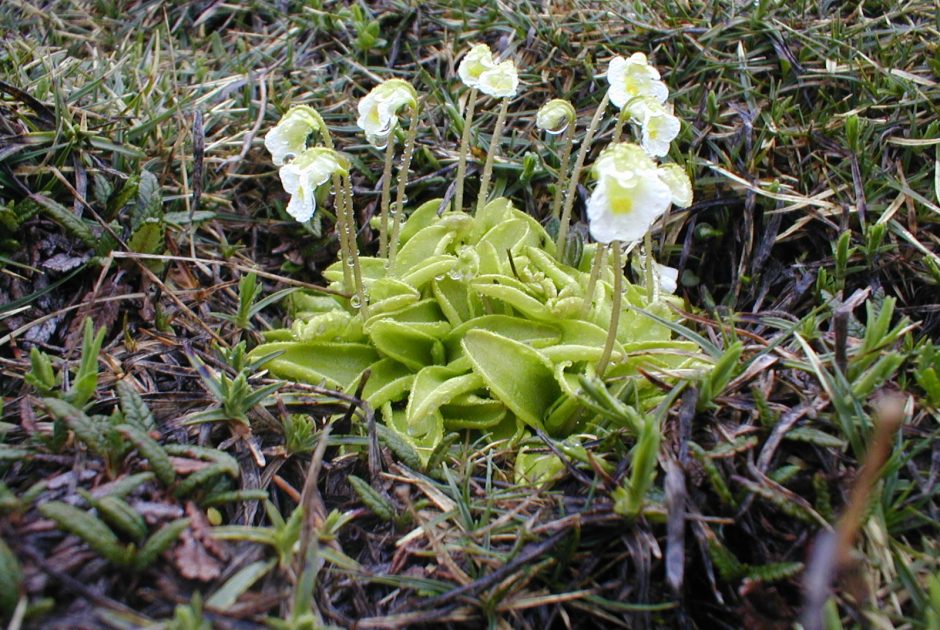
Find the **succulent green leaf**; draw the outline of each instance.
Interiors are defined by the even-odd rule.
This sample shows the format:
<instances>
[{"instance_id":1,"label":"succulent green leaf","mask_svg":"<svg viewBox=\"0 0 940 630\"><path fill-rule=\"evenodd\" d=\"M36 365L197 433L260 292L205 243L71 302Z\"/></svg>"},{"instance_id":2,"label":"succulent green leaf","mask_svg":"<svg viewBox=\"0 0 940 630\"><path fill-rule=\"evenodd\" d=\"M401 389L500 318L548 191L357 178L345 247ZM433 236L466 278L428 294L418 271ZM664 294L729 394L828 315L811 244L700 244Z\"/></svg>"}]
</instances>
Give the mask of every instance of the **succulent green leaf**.
<instances>
[{"instance_id":1,"label":"succulent green leaf","mask_svg":"<svg viewBox=\"0 0 940 630\"><path fill-rule=\"evenodd\" d=\"M445 428L449 430L468 429L486 429L497 426L507 415L508 411L505 405L499 401L472 394L456 397L448 403L441 406L440 411L443 417Z\"/></svg>"},{"instance_id":2,"label":"succulent green leaf","mask_svg":"<svg viewBox=\"0 0 940 630\"><path fill-rule=\"evenodd\" d=\"M406 411L406 420L409 426L421 423L427 415L436 413L441 406L451 401L462 394L467 394L483 387L484 383L482 378L475 373L456 375L449 368L441 366L431 366L421 369L417 374L408 403Z\"/></svg>"},{"instance_id":3,"label":"succulent green leaf","mask_svg":"<svg viewBox=\"0 0 940 630\"><path fill-rule=\"evenodd\" d=\"M542 428L545 414L561 392L548 361L535 350L519 342L485 330L471 330L464 336L462 347L469 358L474 370L483 380L493 395L502 402L527 424L533 427Z\"/></svg>"},{"instance_id":4,"label":"succulent green leaf","mask_svg":"<svg viewBox=\"0 0 940 630\"><path fill-rule=\"evenodd\" d=\"M405 323L389 320L385 320L374 323L370 331L370 337L376 349L382 354L395 360L416 371L425 366L443 363L445 359L444 346L438 339Z\"/></svg>"},{"instance_id":5,"label":"succulent green leaf","mask_svg":"<svg viewBox=\"0 0 940 630\"><path fill-rule=\"evenodd\" d=\"M437 217L437 212L442 199L433 199L423 204L417 208L411 213L406 221L401 225L399 237L401 245L404 246L414 236L421 230L432 225Z\"/></svg>"},{"instance_id":6,"label":"succulent green leaf","mask_svg":"<svg viewBox=\"0 0 940 630\"><path fill-rule=\"evenodd\" d=\"M381 410L385 425L377 425L378 436L405 464L416 470L421 470L422 462L426 462L432 452L443 437L443 421L439 413L430 414L425 416L417 423L409 425L404 410L393 410L390 404L386 403Z\"/></svg>"},{"instance_id":7,"label":"succulent green leaf","mask_svg":"<svg viewBox=\"0 0 940 630\"><path fill-rule=\"evenodd\" d=\"M502 283L492 283L488 281L491 277L472 282L472 288L481 295L503 301L527 317L540 321L553 321L555 317L549 308L544 304L531 296L521 289L510 285L503 280Z\"/></svg>"},{"instance_id":8,"label":"succulent green leaf","mask_svg":"<svg viewBox=\"0 0 940 630\"><path fill-rule=\"evenodd\" d=\"M486 315L472 319L453 329L444 341L448 354L451 360L462 354L461 341L468 332L474 330L486 330L525 344L535 348L545 348L560 342L562 335L561 331L557 325L543 322L534 322L523 318L504 315Z\"/></svg>"},{"instance_id":9,"label":"succulent green leaf","mask_svg":"<svg viewBox=\"0 0 940 630\"><path fill-rule=\"evenodd\" d=\"M404 365L390 358L385 358L370 366L370 376L363 390L362 397L369 402L373 409L378 409L387 402L400 400L410 390L415 379L415 374Z\"/></svg>"},{"instance_id":10,"label":"succulent green leaf","mask_svg":"<svg viewBox=\"0 0 940 630\"><path fill-rule=\"evenodd\" d=\"M351 386L365 369L380 358L377 352L370 346L361 344L325 342L273 342L259 345L249 353L249 358L257 358L274 352L283 351L281 355L270 361L266 366L271 373L281 378L316 384L323 383L330 387L345 389Z\"/></svg>"}]
</instances>

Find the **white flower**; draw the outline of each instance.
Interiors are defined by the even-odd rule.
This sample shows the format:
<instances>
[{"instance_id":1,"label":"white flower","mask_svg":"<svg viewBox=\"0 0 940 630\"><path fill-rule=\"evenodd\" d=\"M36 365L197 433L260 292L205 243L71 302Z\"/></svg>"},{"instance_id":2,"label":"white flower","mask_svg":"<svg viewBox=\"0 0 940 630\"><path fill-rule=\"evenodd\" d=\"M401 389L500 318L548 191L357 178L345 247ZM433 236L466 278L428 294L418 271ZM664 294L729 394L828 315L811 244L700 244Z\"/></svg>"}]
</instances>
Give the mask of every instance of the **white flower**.
<instances>
[{"instance_id":1,"label":"white flower","mask_svg":"<svg viewBox=\"0 0 940 630\"><path fill-rule=\"evenodd\" d=\"M286 209L289 214L297 220L303 222L312 218L316 208L316 200L315 195L317 187L327 182L333 174L346 174L347 163L334 150L320 147L314 147L306 150L280 169L280 176L283 187L292 197Z\"/></svg>"},{"instance_id":2,"label":"white flower","mask_svg":"<svg viewBox=\"0 0 940 630\"><path fill-rule=\"evenodd\" d=\"M606 243L616 241L630 242L642 238L653 222L669 208L672 200L672 193L669 186L660 176L660 170L652 159L638 145L627 143L617 143L605 149L594 164L593 171L599 182L589 200L587 208L591 235L597 242Z\"/></svg>"},{"instance_id":3,"label":"white flower","mask_svg":"<svg viewBox=\"0 0 940 630\"><path fill-rule=\"evenodd\" d=\"M564 99L553 99L548 102L539 109L536 116L536 126L540 129L552 135L559 134L565 131L574 120L576 116L575 110L571 103Z\"/></svg>"},{"instance_id":4,"label":"white flower","mask_svg":"<svg viewBox=\"0 0 940 630\"><path fill-rule=\"evenodd\" d=\"M651 155L657 157L665 156L668 152L670 144L680 132L680 120L665 107L653 99L647 98L641 101L643 110L640 120L642 131L642 147Z\"/></svg>"},{"instance_id":5,"label":"white flower","mask_svg":"<svg viewBox=\"0 0 940 630\"><path fill-rule=\"evenodd\" d=\"M320 118L313 109L305 105L293 107L285 113L275 127L268 132L264 139L265 146L272 156L273 161L276 166L281 166L287 161L294 158L307 148L307 140L311 133L319 131L320 125Z\"/></svg>"},{"instance_id":6,"label":"white flower","mask_svg":"<svg viewBox=\"0 0 940 630\"><path fill-rule=\"evenodd\" d=\"M408 82L398 79L391 79L378 85L359 101L357 125L366 133L367 139L374 146L382 148L387 144L389 135L398 123L398 114L402 107L417 108L417 94L415 90Z\"/></svg>"},{"instance_id":7,"label":"white flower","mask_svg":"<svg viewBox=\"0 0 940 630\"><path fill-rule=\"evenodd\" d=\"M672 294L677 290L678 270L674 268L654 262L654 266L653 270L658 282L661 291Z\"/></svg>"},{"instance_id":8,"label":"white flower","mask_svg":"<svg viewBox=\"0 0 940 630\"><path fill-rule=\"evenodd\" d=\"M509 98L515 96L518 90L519 82L517 71L513 61L509 60L500 63L494 67L486 70L480 75L479 80L478 89L485 94L497 98Z\"/></svg>"},{"instance_id":9,"label":"white flower","mask_svg":"<svg viewBox=\"0 0 940 630\"><path fill-rule=\"evenodd\" d=\"M484 43L474 45L464 57L458 67L458 74L464 84L471 88L475 88L479 87L480 77L485 71L496 67L490 48Z\"/></svg>"},{"instance_id":10,"label":"white flower","mask_svg":"<svg viewBox=\"0 0 940 630\"><path fill-rule=\"evenodd\" d=\"M691 182L684 169L677 164L671 163L660 166L658 170L660 178L669 187L672 197L672 203L677 206L682 208L686 208L690 206L693 198L693 194Z\"/></svg>"},{"instance_id":11,"label":"white flower","mask_svg":"<svg viewBox=\"0 0 940 630\"><path fill-rule=\"evenodd\" d=\"M645 98L652 98L658 103L663 103L668 95L668 88L660 79L660 75L657 69L648 64L646 56L642 53L637 52L627 59L619 56L613 58L608 66L607 77L610 87L608 94L611 102L622 111L626 106L629 113L639 119L641 111L634 112L633 107Z\"/></svg>"}]
</instances>

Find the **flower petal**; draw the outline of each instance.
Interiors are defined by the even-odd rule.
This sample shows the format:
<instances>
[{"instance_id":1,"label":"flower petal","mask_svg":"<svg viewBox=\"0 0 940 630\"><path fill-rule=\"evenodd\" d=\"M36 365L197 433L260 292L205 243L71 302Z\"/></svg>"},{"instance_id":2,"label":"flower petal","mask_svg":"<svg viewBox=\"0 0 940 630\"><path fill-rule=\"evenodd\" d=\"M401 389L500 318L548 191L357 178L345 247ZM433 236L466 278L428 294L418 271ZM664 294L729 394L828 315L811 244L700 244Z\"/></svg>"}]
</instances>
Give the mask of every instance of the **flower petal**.
<instances>
[{"instance_id":1,"label":"flower petal","mask_svg":"<svg viewBox=\"0 0 940 630\"><path fill-rule=\"evenodd\" d=\"M295 157L307 148L307 140L311 133L318 131L320 126L316 112L308 106L303 105L291 108L282 117L276 126L267 133L264 140L265 147L271 153L274 164L278 166L283 165L286 161Z\"/></svg>"},{"instance_id":2,"label":"flower petal","mask_svg":"<svg viewBox=\"0 0 940 630\"><path fill-rule=\"evenodd\" d=\"M607 77L610 87L608 94L611 101L618 108L622 109L637 98L651 98L660 103L664 102L668 95L668 88L660 79L660 75L657 69L649 64L645 55L639 52L633 54L630 58L614 57L608 66Z\"/></svg>"},{"instance_id":3,"label":"flower petal","mask_svg":"<svg viewBox=\"0 0 940 630\"><path fill-rule=\"evenodd\" d=\"M398 124L398 114L402 107L408 106L413 108L417 107L417 93L409 83L400 79L391 79L380 84L374 88L364 97L360 100L357 107L359 115L356 123L365 133L371 144L378 146L372 139L380 140L383 148L387 142L387 137Z\"/></svg>"},{"instance_id":4,"label":"flower petal","mask_svg":"<svg viewBox=\"0 0 940 630\"><path fill-rule=\"evenodd\" d=\"M670 144L677 136L681 127L679 119L660 105L648 108L642 121L642 146L650 155L658 157L665 156L668 152Z\"/></svg>"},{"instance_id":5,"label":"flower petal","mask_svg":"<svg viewBox=\"0 0 940 630\"><path fill-rule=\"evenodd\" d=\"M490 69L486 70L480 75L477 87L483 93L496 98L507 98L515 96L518 90L519 82L517 71L515 65L511 60L507 60Z\"/></svg>"},{"instance_id":6,"label":"flower petal","mask_svg":"<svg viewBox=\"0 0 940 630\"><path fill-rule=\"evenodd\" d=\"M636 144L620 143L607 148L598 159L593 170L598 179L597 185L589 200L587 209L591 234L597 241L606 243L615 240L627 242L641 239L653 222L668 209L672 199L670 188L661 178L654 162Z\"/></svg>"},{"instance_id":7,"label":"flower petal","mask_svg":"<svg viewBox=\"0 0 940 630\"><path fill-rule=\"evenodd\" d=\"M289 163L283 166L278 173L285 191L292 195L286 211L299 221L309 220L315 212L315 194L318 187L326 182L335 174L345 174L347 167L345 161L333 150L320 147L314 147L306 150Z\"/></svg>"},{"instance_id":8,"label":"flower petal","mask_svg":"<svg viewBox=\"0 0 940 630\"><path fill-rule=\"evenodd\" d=\"M660 179L669 187L672 198L672 203L681 208L686 208L691 205L693 198L692 184L684 169L676 164L672 163L661 166L658 171Z\"/></svg>"},{"instance_id":9,"label":"flower petal","mask_svg":"<svg viewBox=\"0 0 940 630\"><path fill-rule=\"evenodd\" d=\"M496 67L490 48L485 44L481 43L473 46L464 57L458 67L458 74L462 82L470 88L479 87L480 76L487 70Z\"/></svg>"}]
</instances>

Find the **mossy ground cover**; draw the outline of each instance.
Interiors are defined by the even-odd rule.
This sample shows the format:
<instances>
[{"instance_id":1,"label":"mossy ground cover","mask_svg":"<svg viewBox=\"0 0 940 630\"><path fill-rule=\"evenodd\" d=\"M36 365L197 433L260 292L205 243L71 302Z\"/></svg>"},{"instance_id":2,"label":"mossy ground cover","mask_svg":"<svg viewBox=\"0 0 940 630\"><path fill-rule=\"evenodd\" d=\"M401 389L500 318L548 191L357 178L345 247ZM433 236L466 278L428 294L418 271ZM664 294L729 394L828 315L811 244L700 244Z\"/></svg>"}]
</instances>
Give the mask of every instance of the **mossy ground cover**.
<instances>
[{"instance_id":1,"label":"mossy ground cover","mask_svg":"<svg viewBox=\"0 0 940 630\"><path fill-rule=\"evenodd\" d=\"M940 627L936 486L940 395L937 300L940 277L940 23L933 3L641 3L326 2L284 3L10 2L0 4L0 474L0 614L13 627L350 627L407 627L434 623L465 627L790 627L803 611L819 612L825 627ZM362 227L380 206L382 157L355 128L355 103L382 79L404 77L424 96L407 207L447 196L455 177L466 93L454 76L459 55L479 40L516 61L523 87L512 102L490 190L548 227L560 147L535 129L535 111L550 98L568 98L579 113L578 139L607 87L600 75L609 57L643 51L662 72L683 127L669 157L693 175L694 204L670 212L653 233L657 261L679 268L676 335L694 343L711 368L668 382L650 373L645 386L660 393L656 433L625 429L572 444L541 431L525 446L530 457L554 458L553 482L539 489L518 483L518 446L458 429L419 455L361 403L356 383L345 390L271 378L251 352L269 331L290 326L286 303L321 293L338 249L331 204L325 202L308 228L293 221L262 137L289 107L305 102L321 112L339 149L350 158L355 212ZM498 108L479 107L474 125L466 196L473 200ZM584 383L596 412L616 417L628 404ZM582 180L571 231L585 238L584 204L594 183ZM598 127L591 156L596 156L615 132L613 114ZM357 236L364 255L376 252L377 234L364 226Z\"/></svg>"}]
</instances>

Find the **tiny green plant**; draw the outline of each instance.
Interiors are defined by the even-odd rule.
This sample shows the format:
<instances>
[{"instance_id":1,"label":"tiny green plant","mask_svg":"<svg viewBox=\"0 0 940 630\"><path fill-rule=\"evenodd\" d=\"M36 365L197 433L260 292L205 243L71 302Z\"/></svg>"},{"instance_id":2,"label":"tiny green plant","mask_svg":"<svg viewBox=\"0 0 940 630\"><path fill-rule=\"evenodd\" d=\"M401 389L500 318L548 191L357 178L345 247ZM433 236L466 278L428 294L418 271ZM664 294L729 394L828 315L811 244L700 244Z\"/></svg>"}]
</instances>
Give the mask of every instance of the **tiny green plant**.
<instances>
[{"instance_id":1,"label":"tiny green plant","mask_svg":"<svg viewBox=\"0 0 940 630\"><path fill-rule=\"evenodd\" d=\"M55 373L50 356L35 346L30 350L30 369L24 376L25 381L44 396L56 396L77 407L84 407L94 396L98 382L98 359L106 332L104 327L95 332L91 318L85 318L79 365L73 377L66 370ZM61 382L63 388L61 392L54 391ZM69 386L64 385L71 380Z\"/></svg>"}]
</instances>

